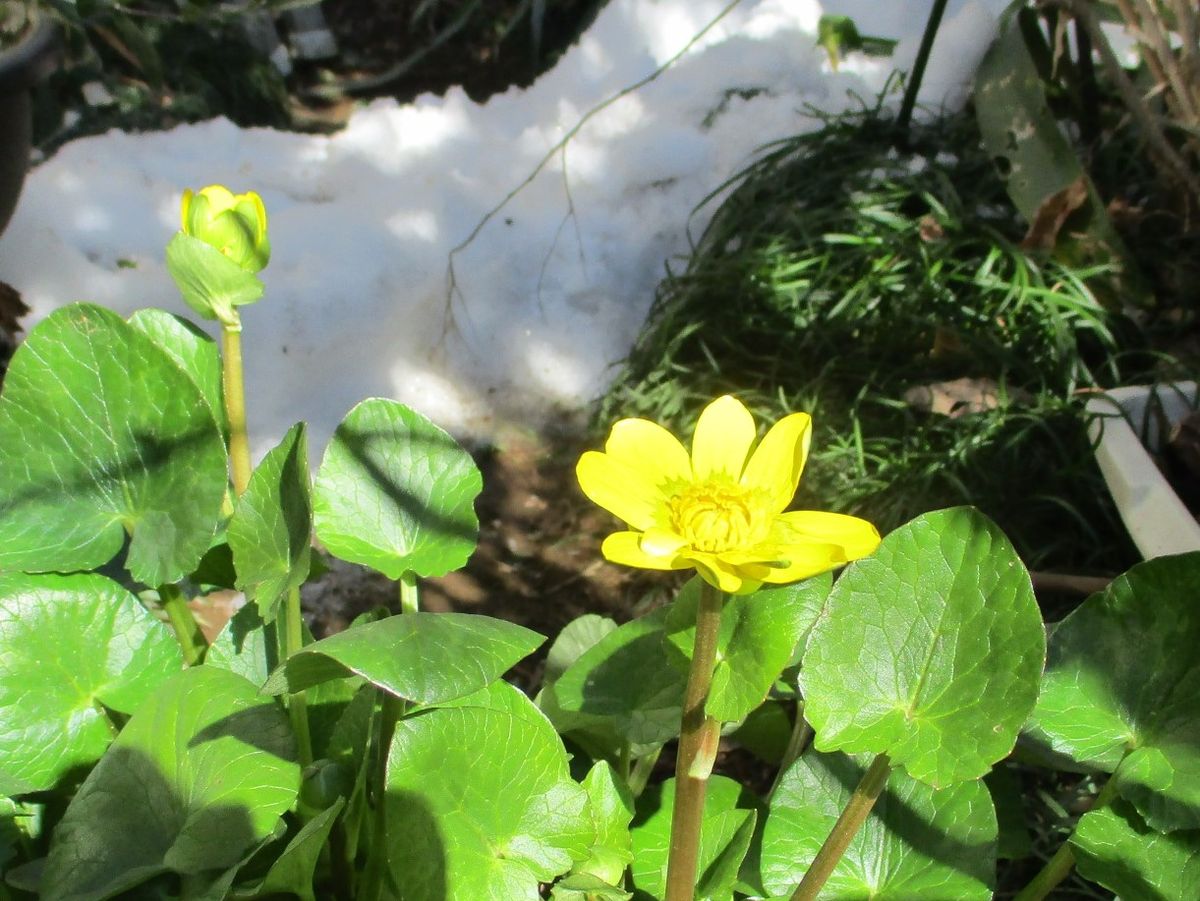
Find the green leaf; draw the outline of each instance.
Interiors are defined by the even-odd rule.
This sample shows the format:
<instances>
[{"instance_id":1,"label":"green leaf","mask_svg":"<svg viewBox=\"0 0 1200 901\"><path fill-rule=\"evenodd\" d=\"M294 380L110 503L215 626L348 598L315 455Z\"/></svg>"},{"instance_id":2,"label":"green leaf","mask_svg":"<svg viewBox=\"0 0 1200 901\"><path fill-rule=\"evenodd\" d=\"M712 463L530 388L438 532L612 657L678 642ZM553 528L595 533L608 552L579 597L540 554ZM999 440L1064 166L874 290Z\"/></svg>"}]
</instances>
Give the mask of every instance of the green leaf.
<instances>
[{"instance_id":1,"label":"green leaf","mask_svg":"<svg viewBox=\"0 0 1200 901\"><path fill-rule=\"evenodd\" d=\"M472 504L482 488L482 477L470 456L450 436L419 413L397 402L375 398L359 403L340 424L326 450L315 484L314 507L317 536L332 554L348 561L367 565L396 580L407 570L424 577L440 576L465 564L476 545L479 524Z\"/></svg>"},{"instance_id":2,"label":"green leaf","mask_svg":"<svg viewBox=\"0 0 1200 901\"><path fill-rule=\"evenodd\" d=\"M300 423L291 428L279 445L269 451L252 475L227 527L227 539L232 552L237 573L237 587L254 601L265 623L273 622L279 602L293 589L298 590L308 576L311 553L312 513L306 434L304 424Z\"/></svg>"},{"instance_id":3,"label":"green leaf","mask_svg":"<svg viewBox=\"0 0 1200 901\"><path fill-rule=\"evenodd\" d=\"M706 709L708 715L722 722L739 722L763 702L774 683L791 659L798 644L811 629L828 594L829 584L826 579L817 578L790 585L761 589L753 594L727 597L722 610L718 654ZM668 638L689 661L694 643L696 614L702 582L695 577L685 585L670 608L667 623Z\"/></svg>"},{"instance_id":4,"label":"green leaf","mask_svg":"<svg viewBox=\"0 0 1200 901\"><path fill-rule=\"evenodd\" d=\"M215 341L189 321L160 309L149 308L137 311L130 316L128 323L155 342L193 382L204 398L223 432L227 432L222 383L222 366L219 350Z\"/></svg>"},{"instance_id":5,"label":"green leaf","mask_svg":"<svg viewBox=\"0 0 1200 901\"><path fill-rule=\"evenodd\" d=\"M136 580L154 586L180 579L194 568L213 537L227 480L224 444L210 408L193 382L151 339L108 310L78 303L56 311L38 325L13 357L0 402L0 569L35 571L94 569L108 562L132 536L125 564Z\"/></svg>"},{"instance_id":6,"label":"green leaf","mask_svg":"<svg viewBox=\"0 0 1200 901\"><path fill-rule=\"evenodd\" d=\"M242 269L239 265L205 242L179 231L166 246L167 267L184 300L197 314L207 319L216 319L227 325L237 325L239 317L234 308L260 300L264 292L263 284L257 275Z\"/></svg>"},{"instance_id":7,"label":"green leaf","mask_svg":"<svg viewBox=\"0 0 1200 901\"><path fill-rule=\"evenodd\" d=\"M732 733L731 738L763 761L777 766L783 758L790 740L793 726L791 711L794 704L770 700L751 712L744 722Z\"/></svg>"},{"instance_id":8,"label":"green leaf","mask_svg":"<svg viewBox=\"0 0 1200 901\"><path fill-rule=\"evenodd\" d=\"M1105 808L1087 813L1080 820L1070 840L1079 873L1131 901L1150 898L1154 901L1194 901L1200 880L1200 830L1186 829L1163 834L1148 826L1129 803L1118 799Z\"/></svg>"},{"instance_id":9,"label":"green leaf","mask_svg":"<svg viewBox=\"0 0 1200 901\"><path fill-rule=\"evenodd\" d=\"M1155 558L1132 568L1061 621L1051 635L1047 670L1030 724L1031 735L1074 760L1116 774L1121 795L1133 803L1150 825L1159 830L1200 828L1200 620L1194 589L1200 582L1200 553Z\"/></svg>"},{"instance_id":10,"label":"green leaf","mask_svg":"<svg viewBox=\"0 0 1200 901\"><path fill-rule=\"evenodd\" d=\"M687 664L678 648L666 640L665 630L668 608L661 609L625 624L607 635L585 652L559 677L550 690L558 709L566 713L580 715L571 726L583 726L598 720L606 722L626 741L640 745L662 744L678 735Z\"/></svg>"},{"instance_id":11,"label":"green leaf","mask_svg":"<svg viewBox=\"0 0 1200 901\"><path fill-rule=\"evenodd\" d=\"M478 901L538 901L539 883L553 880L586 855L593 830L588 813L586 792L570 779L566 752L550 724L527 702L529 714L520 716L478 707L434 708L399 721L388 759L386 808L391 873L405 901L443 901L449 897Z\"/></svg>"},{"instance_id":12,"label":"green leaf","mask_svg":"<svg viewBox=\"0 0 1200 901\"><path fill-rule=\"evenodd\" d=\"M602 760L594 764L582 783L589 800L589 809L594 835L587 857L575 867L573 873L593 876L610 885L619 885L626 868L633 858L629 825L634 813L634 802L628 788L619 780L608 763Z\"/></svg>"},{"instance_id":13,"label":"green leaf","mask_svg":"<svg viewBox=\"0 0 1200 901\"><path fill-rule=\"evenodd\" d=\"M51 789L62 778L97 761L112 741L117 730L105 708L129 714L183 666L180 651L172 633L145 610L134 596L107 578L95 574L33 575L0 573L0 768L4 782L24 786L26 791Z\"/></svg>"},{"instance_id":14,"label":"green leaf","mask_svg":"<svg viewBox=\"0 0 1200 901\"><path fill-rule=\"evenodd\" d=\"M255 895L294 894L304 901L317 901L313 889L313 877L321 853L337 817L345 806L345 800L339 797L335 803L309 820L291 840L271 866L265 878L255 889Z\"/></svg>"},{"instance_id":15,"label":"green leaf","mask_svg":"<svg viewBox=\"0 0 1200 901\"><path fill-rule=\"evenodd\" d=\"M912 776L936 787L981 776L1012 750L1019 729L1034 706L1045 655L1045 634L1028 574L1006 537L992 522L971 508L955 508L922 515L888 535L873 556L852 563L838 580L809 639L800 681L805 700L805 715L815 730L815 746L822 751L885 753Z\"/></svg>"},{"instance_id":16,"label":"green leaf","mask_svg":"<svg viewBox=\"0 0 1200 901\"><path fill-rule=\"evenodd\" d=\"M737 807L744 791L737 782L722 776L712 776L708 781L698 862L697 901L730 901L738 867L747 850L757 811ZM638 897L662 898L665 890L675 789L675 779L670 779L660 785L648 788L638 800L632 831L633 854L632 879Z\"/></svg>"},{"instance_id":17,"label":"green leaf","mask_svg":"<svg viewBox=\"0 0 1200 901\"><path fill-rule=\"evenodd\" d=\"M936 790L893 769L886 787L831 875L820 897L829 901L869 898L916 899L990 899L994 877L997 824L989 793L981 781L962 782ZM789 896L813 860L871 761L865 756L858 762L842 754L822 754L811 750L787 769L773 797L763 836L762 871L764 886L773 895Z\"/></svg>"},{"instance_id":18,"label":"green leaf","mask_svg":"<svg viewBox=\"0 0 1200 901\"><path fill-rule=\"evenodd\" d=\"M628 901L632 894L595 876L584 874L572 874L555 884L550 895L551 901Z\"/></svg>"},{"instance_id":19,"label":"green leaf","mask_svg":"<svg viewBox=\"0 0 1200 901\"><path fill-rule=\"evenodd\" d=\"M270 675L270 668L278 663L278 644L274 625L266 626L255 606L247 604L235 613L210 646L204 660L205 665L223 669L236 673L256 685L262 685Z\"/></svg>"},{"instance_id":20,"label":"green leaf","mask_svg":"<svg viewBox=\"0 0 1200 901\"><path fill-rule=\"evenodd\" d=\"M539 646L545 637L515 624L480 615L418 612L358 626L310 645L290 657L264 684L263 691L270 694L294 693L326 681L355 674L400 697L425 705L443 702L481 689Z\"/></svg>"},{"instance_id":21,"label":"green leaf","mask_svg":"<svg viewBox=\"0 0 1200 901\"><path fill-rule=\"evenodd\" d=\"M615 621L609 618L595 614L585 614L569 622L554 640L548 652L542 680L547 684L553 683L585 652L618 627Z\"/></svg>"},{"instance_id":22,"label":"green leaf","mask_svg":"<svg viewBox=\"0 0 1200 901\"><path fill-rule=\"evenodd\" d=\"M228 671L202 666L179 673L136 712L76 794L54 836L42 886L43 896L68 901L106 898L165 872L197 875L234 866L248 850L271 834L279 817L295 800L300 780L293 739L284 714L275 702L262 699L253 684Z\"/></svg>"}]
</instances>

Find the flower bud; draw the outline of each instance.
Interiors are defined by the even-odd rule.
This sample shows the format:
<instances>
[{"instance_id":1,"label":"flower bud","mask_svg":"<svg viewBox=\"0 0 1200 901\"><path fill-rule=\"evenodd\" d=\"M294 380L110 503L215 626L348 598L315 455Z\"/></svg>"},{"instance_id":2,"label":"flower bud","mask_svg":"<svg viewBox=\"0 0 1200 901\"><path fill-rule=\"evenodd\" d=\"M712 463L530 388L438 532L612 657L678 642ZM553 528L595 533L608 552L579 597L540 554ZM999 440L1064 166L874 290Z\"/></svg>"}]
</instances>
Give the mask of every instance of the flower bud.
<instances>
[{"instance_id":1,"label":"flower bud","mask_svg":"<svg viewBox=\"0 0 1200 901\"><path fill-rule=\"evenodd\" d=\"M259 195L253 191L235 195L222 185L210 185L197 192L186 190L183 195L181 212L182 230L186 235L199 239L217 250L247 272L256 273L267 265L270 255L270 245L267 234L267 218L265 208Z\"/></svg>"}]
</instances>

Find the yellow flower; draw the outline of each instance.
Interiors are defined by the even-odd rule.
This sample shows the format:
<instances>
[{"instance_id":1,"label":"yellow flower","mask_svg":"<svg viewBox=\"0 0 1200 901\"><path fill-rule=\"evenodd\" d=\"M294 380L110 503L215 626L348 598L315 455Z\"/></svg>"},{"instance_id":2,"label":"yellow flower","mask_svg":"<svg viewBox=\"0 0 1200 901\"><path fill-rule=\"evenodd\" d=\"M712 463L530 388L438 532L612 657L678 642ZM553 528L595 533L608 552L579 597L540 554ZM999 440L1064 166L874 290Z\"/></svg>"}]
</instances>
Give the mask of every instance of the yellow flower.
<instances>
[{"instance_id":1,"label":"yellow flower","mask_svg":"<svg viewBox=\"0 0 1200 901\"><path fill-rule=\"evenodd\" d=\"M701 414L696 425L690 454L668 430L645 419L623 419L614 425L603 452L587 451L577 463L577 477L586 496L630 525L630 530L613 533L604 540L601 551L609 561L637 567L664 570L695 568L706 581L727 593L746 594L766 583L789 583L826 571L873 552L881 540L876 527L857 517L817 511L784 511L793 499L807 455L812 423L807 413L790 414L775 424L756 447L756 427L751 413L733 396L724 396L712 402Z\"/></svg>"},{"instance_id":2,"label":"yellow flower","mask_svg":"<svg viewBox=\"0 0 1200 901\"><path fill-rule=\"evenodd\" d=\"M246 271L256 273L267 265L270 255L270 246L267 234L267 218L264 205L258 193L250 192L235 195L222 185L210 185L197 192L185 190L181 206L182 229L185 234L203 241L219 251Z\"/></svg>"}]
</instances>

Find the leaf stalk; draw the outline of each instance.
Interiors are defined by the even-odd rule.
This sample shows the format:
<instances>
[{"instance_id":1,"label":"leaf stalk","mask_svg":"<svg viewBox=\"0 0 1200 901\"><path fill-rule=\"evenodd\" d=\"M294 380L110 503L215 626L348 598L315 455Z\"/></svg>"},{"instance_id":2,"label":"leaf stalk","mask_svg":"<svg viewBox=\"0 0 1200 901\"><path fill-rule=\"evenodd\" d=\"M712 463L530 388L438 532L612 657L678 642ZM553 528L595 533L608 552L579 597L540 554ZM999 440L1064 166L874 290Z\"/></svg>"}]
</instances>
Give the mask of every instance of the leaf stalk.
<instances>
[{"instance_id":1,"label":"leaf stalk","mask_svg":"<svg viewBox=\"0 0 1200 901\"><path fill-rule=\"evenodd\" d=\"M200 662L209 645L195 618L181 589L175 584L165 584L158 589L161 606L166 614L182 650L184 660L187 666L193 666Z\"/></svg>"},{"instance_id":2,"label":"leaf stalk","mask_svg":"<svg viewBox=\"0 0 1200 901\"><path fill-rule=\"evenodd\" d=\"M878 754L860 781L793 895L791 901L815 901L824 885L872 809L878 797L885 787L891 770L891 765L887 754Z\"/></svg>"}]
</instances>

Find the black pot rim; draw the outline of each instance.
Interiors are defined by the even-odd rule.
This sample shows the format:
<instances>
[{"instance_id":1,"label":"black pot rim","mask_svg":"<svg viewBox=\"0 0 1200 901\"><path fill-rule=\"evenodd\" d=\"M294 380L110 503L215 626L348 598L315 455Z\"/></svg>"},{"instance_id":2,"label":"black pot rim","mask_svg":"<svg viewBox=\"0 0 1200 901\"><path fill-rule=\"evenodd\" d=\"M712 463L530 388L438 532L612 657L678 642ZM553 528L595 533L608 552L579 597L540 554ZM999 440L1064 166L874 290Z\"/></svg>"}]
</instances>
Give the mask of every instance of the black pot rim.
<instances>
[{"instance_id":1,"label":"black pot rim","mask_svg":"<svg viewBox=\"0 0 1200 901\"><path fill-rule=\"evenodd\" d=\"M0 53L0 93L11 93L29 88L46 76L53 67L57 45L57 30L54 24L44 16L39 16L35 20L32 30L15 47Z\"/></svg>"}]
</instances>

